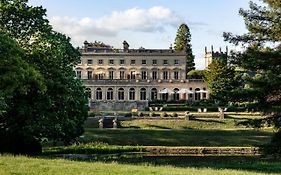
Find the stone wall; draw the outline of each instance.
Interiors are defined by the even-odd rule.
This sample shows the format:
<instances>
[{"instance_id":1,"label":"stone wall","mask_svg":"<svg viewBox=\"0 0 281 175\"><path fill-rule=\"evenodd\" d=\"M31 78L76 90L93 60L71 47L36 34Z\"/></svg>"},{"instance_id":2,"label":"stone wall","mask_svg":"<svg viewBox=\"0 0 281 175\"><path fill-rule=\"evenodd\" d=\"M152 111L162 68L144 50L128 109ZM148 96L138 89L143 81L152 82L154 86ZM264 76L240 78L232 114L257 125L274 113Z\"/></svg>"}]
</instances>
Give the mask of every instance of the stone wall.
<instances>
[{"instance_id":1,"label":"stone wall","mask_svg":"<svg viewBox=\"0 0 281 175\"><path fill-rule=\"evenodd\" d=\"M90 104L90 106L91 110L100 111L118 110L119 111L131 111L131 109L133 109L144 110L146 106L147 108L148 106L148 101L125 101L121 102L115 101L116 102L106 101L92 101Z\"/></svg>"}]
</instances>

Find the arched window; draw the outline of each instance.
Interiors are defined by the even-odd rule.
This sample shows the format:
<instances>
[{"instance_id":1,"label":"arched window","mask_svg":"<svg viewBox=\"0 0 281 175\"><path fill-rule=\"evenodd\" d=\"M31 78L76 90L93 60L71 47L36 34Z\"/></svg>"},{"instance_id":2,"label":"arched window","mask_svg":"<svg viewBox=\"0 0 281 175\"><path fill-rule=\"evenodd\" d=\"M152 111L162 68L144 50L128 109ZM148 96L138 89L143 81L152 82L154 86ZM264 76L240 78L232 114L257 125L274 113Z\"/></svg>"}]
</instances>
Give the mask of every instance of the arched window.
<instances>
[{"instance_id":1,"label":"arched window","mask_svg":"<svg viewBox=\"0 0 281 175\"><path fill-rule=\"evenodd\" d=\"M145 88L141 88L140 91L140 100L146 100L146 89Z\"/></svg>"},{"instance_id":2,"label":"arched window","mask_svg":"<svg viewBox=\"0 0 281 175\"><path fill-rule=\"evenodd\" d=\"M193 98L193 93L190 93L188 97L189 100L192 100ZM190 86L189 90L192 91L192 88Z\"/></svg>"},{"instance_id":3,"label":"arched window","mask_svg":"<svg viewBox=\"0 0 281 175\"><path fill-rule=\"evenodd\" d=\"M201 91L199 90L201 89L197 88L195 90L195 100L198 101L201 99L201 93L197 91Z\"/></svg>"},{"instance_id":4,"label":"arched window","mask_svg":"<svg viewBox=\"0 0 281 175\"><path fill-rule=\"evenodd\" d=\"M175 88L174 91L173 96L173 100L178 101L179 99L179 92L178 94L179 89L177 88Z\"/></svg>"},{"instance_id":5,"label":"arched window","mask_svg":"<svg viewBox=\"0 0 281 175\"><path fill-rule=\"evenodd\" d=\"M108 88L107 93L107 100L113 100L113 89L112 88Z\"/></svg>"},{"instance_id":6,"label":"arched window","mask_svg":"<svg viewBox=\"0 0 281 175\"><path fill-rule=\"evenodd\" d=\"M88 98L91 99L92 97L91 89L89 88L87 88L85 89L87 94L88 94Z\"/></svg>"},{"instance_id":7,"label":"arched window","mask_svg":"<svg viewBox=\"0 0 281 175\"><path fill-rule=\"evenodd\" d=\"M123 88L119 88L118 91L118 100L124 100L124 89Z\"/></svg>"},{"instance_id":8,"label":"arched window","mask_svg":"<svg viewBox=\"0 0 281 175\"><path fill-rule=\"evenodd\" d=\"M134 88L130 88L129 91L129 100L135 100L135 89Z\"/></svg>"},{"instance_id":9,"label":"arched window","mask_svg":"<svg viewBox=\"0 0 281 175\"><path fill-rule=\"evenodd\" d=\"M102 89L101 88L97 88L96 91L96 100L102 100Z\"/></svg>"},{"instance_id":10,"label":"arched window","mask_svg":"<svg viewBox=\"0 0 281 175\"><path fill-rule=\"evenodd\" d=\"M151 89L151 100L154 101L152 100L157 100L157 90L158 89L155 88Z\"/></svg>"},{"instance_id":11,"label":"arched window","mask_svg":"<svg viewBox=\"0 0 281 175\"><path fill-rule=\"evenodd\" d=\"M203 91L202 96L202 98L205 99L207 98L207 94L206 91L207 93L206 88L203 88L204 93Z\"/></svg>"}]
</instances>

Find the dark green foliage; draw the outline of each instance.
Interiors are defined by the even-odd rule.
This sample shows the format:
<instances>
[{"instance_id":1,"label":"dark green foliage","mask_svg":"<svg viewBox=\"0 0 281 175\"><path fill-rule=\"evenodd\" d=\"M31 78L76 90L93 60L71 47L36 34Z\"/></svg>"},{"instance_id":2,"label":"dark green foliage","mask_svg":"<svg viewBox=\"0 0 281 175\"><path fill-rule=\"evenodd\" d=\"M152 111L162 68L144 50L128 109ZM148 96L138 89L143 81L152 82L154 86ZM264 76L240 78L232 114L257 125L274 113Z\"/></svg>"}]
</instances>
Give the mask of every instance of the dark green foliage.
<instances>
[{"instance_id":1,"label":"dark green foliage","mask_svg":"<svg viewBox=\"0 0 281 175\"><path fill-rule=\"evenodd\" d=\"M239 13L244 18L246 26L249 32L241 36L237 36L230 33L224 33L225 40L229 41L237 45L241 43L247 46L246 52L237 54L233 56L234 65L235 64L241 67L245 70L255 74L255 76L250 76L245 79L245 83L248 89L252 92L244 98L241 95L241 100L252 102L256 102L259 109L269 114L269 118L265 119L268 123L272 124L280 130L281 126L279 121L281 120L280 110L281 102L281 43L281 5L280 0L263 0L265 6L260 6L250 1L250 9L248 10L240 9ZM274 137L281 139L279 133ZM273 139L273 144L275 144Z\"/></svg>"},{"instance_id":2,"label":"dark green foliage","mask_svg":"<svg viewBox=\"0 0 281 175\"><path fill-rule=\"evenodd\" d=\"M191 35L189 27L185 24L183 22L178 29L174 45L175 43L174 49L178 52L182 52L186 53L186 73L190 71L195 69L194 56L192 52L191 37Z\"/></svg>"},{"instance_id":3,"label":"dark green foliage","mask_svg":"<svg viewBox=\"0 0 281 175\"><path fill-rule=\"evenodd\" d=\"M65 147L52 147L48 149L44 150L44 154L48 155L53 154L111 154L116 153L135 152L141 152L144 150L142 146L125 146L109 145L105 143L97 142L96 143L92 143L73 145Z\"/></svg>"},{"instance_id":4,"label":"dark green foliage","mask_svg":"<svg viewBox=\"0 0 281 175\"><path fill-rule=\"evenodd\" d=\"M229 66L222 61L218 60L213 60L211 64L208 66L208 70L205 71L205 80L208 84L208 87L211 92L211 98L214 99L223 104L227 104L231 99L233 95L232 95L234 90L239 86L239 82L240 76L235 72L234 67Z\"/></svg>"},{"instance_id":5,"label":"dark green foliage","mask_svg":"<svg viewBox=\"0 0 281 175\"><path fill-rule=\"evenodd\" d=\"M204 79L205 75L205 70L192 70L187 73L187 78L192 79Z\"/></svg>"},{"instance_id":6,"label":"dark green foliage","mask_svg":"<svg viewBox=\"0 0 281 175\"><path fill-rule=\"evenodd\" d=\"M80 56L79 52L70 43L70 38L60 33L53 31L46 18L46 10L41 7L36 7L28 6L26 0L1 0L0 7L0 41L0 60L1 58L0 66L1 70L0 75L1 82L0 87L0 131L12 134L19 133L24 133L17 136L34 138L39 141L43 139L47 139L55 142L62 141L67 145L83 133L83 129L82 125L87 117L87 96L80 80L76 79L72 66L76 63Z\"/></svg>"}]
</instances>

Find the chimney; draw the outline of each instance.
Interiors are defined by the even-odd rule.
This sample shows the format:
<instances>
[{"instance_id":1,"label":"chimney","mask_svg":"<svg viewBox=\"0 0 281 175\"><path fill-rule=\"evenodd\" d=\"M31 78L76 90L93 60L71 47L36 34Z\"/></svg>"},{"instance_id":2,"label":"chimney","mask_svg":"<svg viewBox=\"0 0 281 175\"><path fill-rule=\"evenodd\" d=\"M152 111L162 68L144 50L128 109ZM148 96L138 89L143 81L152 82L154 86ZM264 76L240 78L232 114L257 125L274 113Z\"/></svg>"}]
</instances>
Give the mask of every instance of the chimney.
<instances>
[{"instance_id":1,"label":"chimney","mask_svg":"<svg viewBox=\"0 0 281 175\"><path fill-rule=\"evenodd\" d=\"M211 45L211 52L213 52L213 45Z\"/></svg>"},{"instance_id":2,"label":"chimney","mask_svg":"<svg viewBox=\"0 0 281 175\"><path fill-rule=\"evenodd\" d=\"M205 45L205 54L207 54L207 47Z\"/></svg>"}]
</instances>

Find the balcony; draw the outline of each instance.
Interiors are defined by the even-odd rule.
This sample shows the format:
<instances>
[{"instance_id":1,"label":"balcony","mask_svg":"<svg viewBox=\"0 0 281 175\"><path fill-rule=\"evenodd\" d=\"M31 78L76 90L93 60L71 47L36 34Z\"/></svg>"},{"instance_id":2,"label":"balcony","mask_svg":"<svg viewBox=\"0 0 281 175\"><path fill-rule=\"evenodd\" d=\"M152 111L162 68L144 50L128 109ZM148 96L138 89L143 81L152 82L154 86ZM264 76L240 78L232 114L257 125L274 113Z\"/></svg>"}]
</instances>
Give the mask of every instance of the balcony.
<instances>
[{"instance_id":1,"label":"balcony","mask_svg":"<svg viewBox=\"0 0 281 175\"><path fill-rule=\"evenodd\" d=\"M151 79L114 79L104 79L100 80L94 79L82 79L85 85L92 85L90 84L97 85L124 85L141 84L146 84L144 85L150 84L152 85L166 83L189 83L193 82L196 83L200 83L205 82L201 79L188 79L184 80L166 79L168 80L158 79L153 80Z\"/></svg>"}]
</instances>

